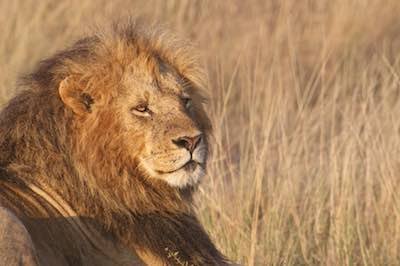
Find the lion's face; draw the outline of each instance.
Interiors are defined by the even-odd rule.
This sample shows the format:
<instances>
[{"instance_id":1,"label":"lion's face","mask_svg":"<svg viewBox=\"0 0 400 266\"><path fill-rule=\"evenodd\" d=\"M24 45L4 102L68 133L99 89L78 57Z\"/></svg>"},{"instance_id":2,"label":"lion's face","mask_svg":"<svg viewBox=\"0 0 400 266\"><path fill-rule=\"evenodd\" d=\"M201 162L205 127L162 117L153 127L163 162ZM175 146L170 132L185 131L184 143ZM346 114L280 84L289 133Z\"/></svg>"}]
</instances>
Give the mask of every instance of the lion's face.
<instances>
[{"instance_id":1,"label":"lion's face","mask_svg":"<svg viewBox=\"0 0 400 266\"><path fill-rule=\"evenodd\" d=\"M160 179L175 187L183 187L196 184L205 173L208 149L207 142L208 121L203 119L206 117L202 107L201 98L189 84L184 84L184 80L170 68L164 68L156 74L146 68L135 65L127 69L123 76L118 95L113 102L113 111L119 114L116 118L122 126L122 146L126 154L132 158L141 172L147 177Z\"/></svg>"},{"instance_id":2,"label":"lion's face","mask_svg":"<svg viewBox=\"0 0 400 266\"><path fill-rule=\"evenodd\" d=\"M128 149L136 149L135 156L141 170L151 177L164 180L172 186L181 187L196 184L205 173L207 154L207 146L206 125L202 124L200 112L203 112L198 98L190 87L185 88L183 81L172 69L165 69L156 76L146 71L138 71L133 67L125 73L123 81L123 92L117 100L118 107L127 133L126 145ZM142 147L138 149L138 142L142 143Z\"/></svg>"}]
</instances>

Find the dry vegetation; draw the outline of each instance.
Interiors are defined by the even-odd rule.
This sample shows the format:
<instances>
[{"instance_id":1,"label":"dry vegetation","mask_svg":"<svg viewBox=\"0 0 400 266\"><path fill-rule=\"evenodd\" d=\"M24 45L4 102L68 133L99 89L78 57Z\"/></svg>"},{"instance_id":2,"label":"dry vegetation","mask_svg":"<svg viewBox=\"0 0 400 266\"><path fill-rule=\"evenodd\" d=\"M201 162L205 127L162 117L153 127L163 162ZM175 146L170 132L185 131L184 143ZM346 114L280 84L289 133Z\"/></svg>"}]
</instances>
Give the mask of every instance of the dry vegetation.
<instances>
[{"instance_id":1,"label":"dry vegetation","mask_svg":"<svg viewBox=\"0 0 400 266\"><path fill-rule=\"evenodd\" d=\"M399 63L400 33L400 2L396 0L337 0L267 1L257 0L235 1L121 1L89 0L67 1L1 0L0 8L0 104L15 94L14 84L17 76L30 70L37 61L68 44L90 25L128 14L141 15L151 21L158 21L197 44L209 73L210 99L210 114L214 120L215 134L213 156L208 177L204 181L198 197L198 208L204 223L218 245L228 256L246 265L398 265L400 261L400 198L396 191L400 182L400 67Z\"/></svg>"}]
</instances>

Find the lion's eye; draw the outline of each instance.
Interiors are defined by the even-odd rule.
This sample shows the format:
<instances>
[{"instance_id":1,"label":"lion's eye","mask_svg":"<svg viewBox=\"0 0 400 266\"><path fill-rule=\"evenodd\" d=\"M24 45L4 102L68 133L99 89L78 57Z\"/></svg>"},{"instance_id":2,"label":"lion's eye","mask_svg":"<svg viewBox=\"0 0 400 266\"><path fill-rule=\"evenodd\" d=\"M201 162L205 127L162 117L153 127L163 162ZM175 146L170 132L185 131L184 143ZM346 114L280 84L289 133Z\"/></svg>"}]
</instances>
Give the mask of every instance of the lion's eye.
<instances>
[{"instance_id":1,"label":"lion's eye","mask_svg":"<svg viewBox=\"0 0 400 266\"><path fill-rule=\"evenodd\" d=\"M131 107L131 111L135 114L141 116L148 116L150 115L150 111L147 105L145 104L140 104L136 106L132 108Z\"/></svg>"},{"instance_id":2,"label":"lion's eye","mask_svg":"<svg viewBox=\"0 0 400 266\"><path fill-rule=\"evenodd\" d=\"M135 110L141 112L146 112L148 110L147 106L137 106L136 108L135 106Z\"/></svg>"}]
</instances>

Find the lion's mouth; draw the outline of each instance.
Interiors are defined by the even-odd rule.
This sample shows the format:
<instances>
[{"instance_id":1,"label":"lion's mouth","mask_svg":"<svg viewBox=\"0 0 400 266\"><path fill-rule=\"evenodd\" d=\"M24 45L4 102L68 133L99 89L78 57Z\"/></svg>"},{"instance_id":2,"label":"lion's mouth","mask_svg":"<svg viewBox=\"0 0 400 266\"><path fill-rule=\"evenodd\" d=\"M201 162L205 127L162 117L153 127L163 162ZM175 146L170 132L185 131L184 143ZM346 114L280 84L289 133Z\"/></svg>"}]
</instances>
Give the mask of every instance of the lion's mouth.
<instances>
[{"instance_id":1,"label":"lion's mouth","mask_svg":"<svg viewBox=\"0 0 400 266\"><path fill-rule=\"evenodd\" d=\"M189 160L189 161L185 163L185 164L178 168L171 171L166 171L158 170L156 171L160 174L168 174L176 172L183 169L188 172L192 173L193 172L198 168L196 167L201 167L204 165L198 162L193 160Z\"/></svg>"}]
</instances>

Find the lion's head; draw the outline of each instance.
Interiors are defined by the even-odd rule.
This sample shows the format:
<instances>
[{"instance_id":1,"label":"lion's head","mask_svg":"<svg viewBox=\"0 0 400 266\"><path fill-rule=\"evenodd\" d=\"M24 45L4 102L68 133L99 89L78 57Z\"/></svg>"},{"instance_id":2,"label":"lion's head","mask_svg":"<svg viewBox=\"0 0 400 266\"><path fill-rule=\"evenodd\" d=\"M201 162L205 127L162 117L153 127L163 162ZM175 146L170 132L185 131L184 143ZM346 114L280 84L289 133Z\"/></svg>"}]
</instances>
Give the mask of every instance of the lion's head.
<instances>
[{"instance_id":1,"label":"lion's head","mask_svg":"<svg viewBox=\"0 0 400 266\"><path fill-rule=\"evenodd\" d=\"M148 190L155 190L161 201L166 194L179 198L182 190L189 190L196 185L205 173L208 148L208 139L211 127L203 106L205 100L203 75L191 48L154 30L143 30L139 25L115 25L112 29L80 40L71 47L42 62L34 72L24 80L31 89L27 92L35 95L29 104L30 112L39 114L40 119L45 119L46 129L55 129L51 136L43 135L35 138L52 138L41 143L51 144L51 147L37 147L36 155L43 159L42 164L52 171L56 168L54 162L49 161L48 150L61 149L61 154L54 154L54 158L58 158L57 163L68 165L74 184L85 189L94 196L98 196L116 209L131 209L132 204L143 204L138 199L152 199L153 205L158 203ZM49 182L60 182L53 174ZM36 140L31 149L35 147L39 140ZM64 182L69 180L62 176ZM38 127L36 131L44 131ZM35 126L41 124L34 122Z\"/></svg>"},{"instance_id":2,"label":"lion's head","mask_svg":"<svg viewBox=\"0 0 400 266\"><path fill-rule=\"evenodd\" d=\"M119 160L111 162L116 165L122 162L149 178L155 178L165 181L171 186L180 187L195 185L205 173L205 169L207 157L207 135L209 131L209 123L202 106L203 98L195 84L172 62L159 51L155 50L143 50L127 43L123 49L136 50L135 54L131 53L131 58L124 58L125 62L121 62L113 58L116 62L108 62L109 67L118 68L118 77L113 77L111 85L96 73L93 77L76 74L70 75L60 82L59 91L62 100L75 114L73 119L80 131L79 136L86 139L81 141L87 145L82 153ZM96 150L87 150L88 146ZM116 47L108 47L111 51Z\"/></svg>"}]
</instances>

